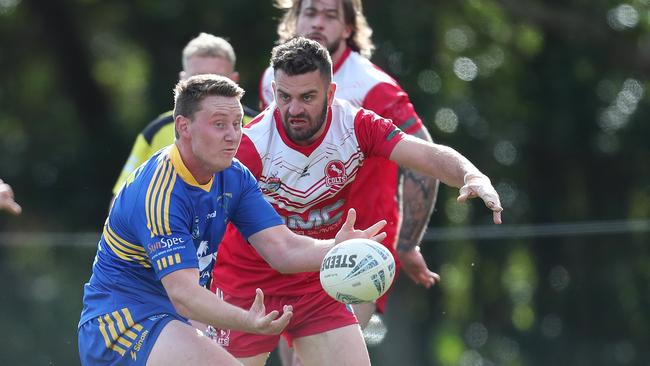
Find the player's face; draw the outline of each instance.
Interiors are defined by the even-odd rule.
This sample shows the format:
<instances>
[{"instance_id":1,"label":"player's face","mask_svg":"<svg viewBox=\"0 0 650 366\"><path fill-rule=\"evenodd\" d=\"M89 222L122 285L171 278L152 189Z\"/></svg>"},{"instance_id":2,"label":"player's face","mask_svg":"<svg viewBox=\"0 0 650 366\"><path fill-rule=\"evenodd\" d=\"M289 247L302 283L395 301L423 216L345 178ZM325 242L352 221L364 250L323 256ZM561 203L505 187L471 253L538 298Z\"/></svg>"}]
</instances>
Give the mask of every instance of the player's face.
<instances>
[{"instance_id":1,"label":"player's face","mask_svg":"<svg viewBox=\"0 0 650 366\"><path fill-rule=\"evenodd\" d=\"M332 102L336 84L325 82L318 70L300 75L289 76L281 70L277 70L273 86L276 100L286 135L295 143L301 145L307 145L318 139L322 134L324 130L328 109Z\"/></svg>"},{"instance_id":2,"label":"player's face","mask_svg":"<svg viewBox=\"0 0 650 366\"><path fill-rule=\"evenodd\" d=\"M234 71L234 67L232 63L224 57L204 56L194 56L187 59L185 70L180 72L180 79L184 80L192 76L204 74L215 74L227 77L236 82L239 82L239 77L238 73Z\"/></svg>"},{"instance_id":3,"label":"player's face","mask_svg":"<svg viewBox=\"0 0 650 366\"><path fill-rule=\"evenodd\" d=\"M243 114L242 107L238 99L234 97L214 96L208 96L202 101L200 110L194 113L192 121L188 126L191 142L192 153L204 170L213 173L222 170L230 166L240 143L242 134L241 127Z\"/></svg>"},{"instance_id":4,"label":"player's face","mask_svg":"<svg viewBox=\"0 0 650 366\"><path fill-rule=\"evenodd\" d=\"M296 25L296 35L305 37L318 42L323 46L327 48L333 58L343 51L346 39L350 37L351 33L351 28L345 24L343 10L341 4L341 0L306 0L302 2Z\"/></svg>"}]
</instances>

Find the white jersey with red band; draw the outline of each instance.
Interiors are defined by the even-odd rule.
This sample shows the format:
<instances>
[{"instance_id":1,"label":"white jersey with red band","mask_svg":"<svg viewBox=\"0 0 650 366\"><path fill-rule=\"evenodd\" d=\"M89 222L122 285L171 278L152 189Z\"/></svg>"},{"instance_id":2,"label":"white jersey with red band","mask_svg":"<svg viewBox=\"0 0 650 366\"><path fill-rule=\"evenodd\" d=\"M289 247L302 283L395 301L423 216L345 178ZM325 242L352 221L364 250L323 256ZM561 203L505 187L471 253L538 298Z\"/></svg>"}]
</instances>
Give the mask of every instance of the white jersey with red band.
<instances>
[{"instance_id":1,"label":"white jersey with red band","mask_svg":"<svg viewBox=\"0 0 650 366\"><path fill-rule=\"evenodd\" d=\"M404 134L389 121L368 110L357 108L344 101L335 99L328 113L325 131L319 139L307 146L296 145L284 133L279 112L273 103L244 129L244 135L236 157L248 167L256 178L266 200L271 203L293 232L321 239L332 239L345 221L347 209L351 207L350 189L367 158L377 158L387 160L396 144L403 139ZM321 289L317 272L283 275L271 268L233 227L229 227L219 249L214 274L213 288L217 287L235 296L252 296L258 286L268 295L297 295Z\"/></svg>"}]
</instances>

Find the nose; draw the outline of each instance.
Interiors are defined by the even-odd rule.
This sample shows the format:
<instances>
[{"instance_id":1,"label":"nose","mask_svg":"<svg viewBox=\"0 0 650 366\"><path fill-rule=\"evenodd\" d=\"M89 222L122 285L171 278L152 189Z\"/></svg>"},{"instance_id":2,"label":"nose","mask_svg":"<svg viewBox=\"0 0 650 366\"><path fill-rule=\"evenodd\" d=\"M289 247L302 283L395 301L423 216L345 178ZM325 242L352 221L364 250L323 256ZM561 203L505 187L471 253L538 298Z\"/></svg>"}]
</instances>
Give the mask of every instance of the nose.
<instances>
[{"instance_id":1,"label":"nose","mask_svg":"<svg viewBox=\"0 0 650 366\"><path fill-rule=\"evenodd\" d=\"M235 141L237 137L238 134L240 133L234 126L230 125L224 135L224 140L228 142Z\"/></svg>"},{"instance_id":2,"label":"nose","mask_svg":"<svg viewBox=\"0 0 650 366\"><path fill-rule=\"evenodd\" d=\"M319 13L312 17L311 27L315 30L321 30L324 28L325 20L325 15L321 12L319 12Z\"/></svg>"},{"instance_id":3,"label":"nose","mask_svg":"<svg viewBox=\"0 0 650 366\"><path fill-rule=\"evenodd\" d=\"M291 100L288 106L288 114L292 116L295 116L301 114L304 110L303 106L298 99L294 99L292 100Z\"/></svg>"}]
</instances>

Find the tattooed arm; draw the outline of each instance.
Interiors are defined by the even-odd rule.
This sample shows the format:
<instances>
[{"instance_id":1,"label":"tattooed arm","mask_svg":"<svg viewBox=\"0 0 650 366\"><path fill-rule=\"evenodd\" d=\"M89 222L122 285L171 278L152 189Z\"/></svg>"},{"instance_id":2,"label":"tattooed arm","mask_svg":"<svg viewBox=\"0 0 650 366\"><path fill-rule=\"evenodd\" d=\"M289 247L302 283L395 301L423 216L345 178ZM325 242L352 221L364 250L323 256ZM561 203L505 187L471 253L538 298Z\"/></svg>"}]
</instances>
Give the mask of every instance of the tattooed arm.
<instances>
[{"instance_id":1,"label":"tattooed arm","mask_svg":"<svg viewBox=\"0 0 650 366\"><path fill-rule=\"evenodd\" d=\"M419 246L434 208L437 195L439 181L431 177L417 173L411 170L400 168L401 194L399 198L402 214L402 221L397 244L397 253L404 271L414 282L428 288L440 280L439 276L428 269L427 263L421 254ZM426 141L432 142L432 138L424 126L412 135Z\"/></svg>"}]
</instances>

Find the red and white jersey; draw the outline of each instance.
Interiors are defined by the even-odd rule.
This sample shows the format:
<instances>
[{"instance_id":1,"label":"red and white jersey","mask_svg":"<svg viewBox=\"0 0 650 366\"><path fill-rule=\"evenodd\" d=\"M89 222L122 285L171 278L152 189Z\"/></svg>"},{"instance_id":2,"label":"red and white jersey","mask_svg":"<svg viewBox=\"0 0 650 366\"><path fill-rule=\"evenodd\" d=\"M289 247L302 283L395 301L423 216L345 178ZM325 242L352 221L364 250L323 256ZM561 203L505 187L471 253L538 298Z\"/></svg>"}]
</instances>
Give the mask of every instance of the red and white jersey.
<instances>
[{"instance_id":1,"label":"red and white jersey","mask_svg":"<svg viewBox=\"0 0 650 366\"><path fill-rule=\"evenodd\" d=\"M407 94L392 77L364 57L348 48L340 59L333 67L333 81L337 84L336 97L348 101L355 106L370 110L391 121L404 132L412 134L424 127ZM367 227L382 219L388 223L384 229L388 236L383 243L395 255L398 273L401 266L394 252L400 225L400 211L397 200L398 168L395 163L381 159L368 158L364 164L364 167L357 176L351 195L357 202L352 203L359 213L357 223L357 227ZM271 83L273 79L273 70L269 67L265 72L260 83L260 104L266 106L274 100Z\"/></svg>"},{"instance_id":2,"label":"red and white jersey","mask_svg":"<svg viewBox=\"0 0 650 366\"><path fill-rule=\"evenodd\" d=\"M245 128L237 158L248 167L256 178L266 200L272 204L291 230L297 233L321 239L332 239L342 225L348 208L352 207L350 194L353 183L366 159L373 158L387 160L396 144L403 139L404 134L389 121L368 110L357 108L344 101L335 99L328 113L325 131L318 140L307 146L296 145L284 133L279 112L273 103ZM258 287L270 295L295 295L321 290L318 272L284 275L272 269L234 227L230 225L219 248L213 278L213 289L217 287L230 294L243 297L252 296Z\"/></svg>"}]
</instances>

